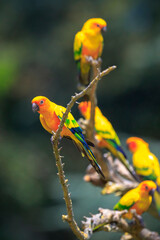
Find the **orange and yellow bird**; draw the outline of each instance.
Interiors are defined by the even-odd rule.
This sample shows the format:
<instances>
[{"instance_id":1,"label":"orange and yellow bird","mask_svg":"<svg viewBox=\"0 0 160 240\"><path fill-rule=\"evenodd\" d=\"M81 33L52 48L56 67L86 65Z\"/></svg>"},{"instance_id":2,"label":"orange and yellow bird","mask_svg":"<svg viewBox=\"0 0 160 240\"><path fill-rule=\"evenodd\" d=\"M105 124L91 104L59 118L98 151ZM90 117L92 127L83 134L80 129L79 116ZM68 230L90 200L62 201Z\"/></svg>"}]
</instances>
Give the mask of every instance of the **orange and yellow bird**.
<instances>
[{"instance_id":1,"label":"orange and yellow bird","mask_svg":"<svg viewBox=\"0 0 160 240\"><path fill-rule=\"evenodd\" d=\"M131 190L126 193L114 207L114 210L118 210L121 211L125 209L128 210L128 214L127 212L123 217L128 219L132 219L133 215L131 211L133 209L135 209L137 214L141 215L143 213L147 211L152 201L152 197L154 192L156 189L156 185L153 181L147 180L142 182L136 187L137 188Z\"/></svg>"},{"instance_id":2,"label":"orange and yellow bird","mask_svg":"<svg viewBox=\"0 0 160 240\"><path fill-rule=\"evenodd\" d=\"M33 112L37 111L40 115L40 121L44 129L50 133L56 132L59 126L61 120L66 110L67 109L63 107L56 104L52 102L47 98L43 96L36 96L32 101L32 108ZM80 127L74 118L71 113L69 113L64 125L60 134L62 136L60 137L65 137L71 139L75 144L81 153L83 157L86 156L87 158L98 173L100 173L103 178L105 178L101 170L101 167L99 166L93 153L89 147L88 144L92 146L94 145L90 142L85 140L84 135L83 137L82 131Z\"/></svg>"},{"instance_id":3,"label":"orange and yellow bird","mask_svg":"<svg viewBox=\"0 0 160 240\"><path fill-rule=\"evenodd\" d=\"M107 25L106 21L101 18L91 18L85 22L81 30L75 35L74 44L74 60L75 60L77 64L79 80L82 87L86 86L89 84L90 80L90 74L91 64L87 61L86 57L91 57L95 60L101 57L103 48L103 40L102 31L106 31Z\"/></svg>"},{"instance_id":4,"label":"orange and yellow bird","mask_svg":"<svg viewBox=\"0 0 160 240\"><path fill-rule=\"evenodd\" d=\"M98 106L95 109L95 130L96 134L95 137L98 143L98 147L103 148L105 148L111 152L114 156L118 158L129 171L133 176L133 177L137 179L137 178L133 169L132 166L129 165L126 155L123 150L119 139L112 125L109 121L102 113ZM84 101L86 102L81 102L78 107L81 113L85 118L87 120L89 120L90 119L91 103L90 101Z\"/></svg>"},{"instance_id":5,"label":"orange and yellow bird","mask_svg":"<svg viewBox=\"0 0 160 240\"><path fill-rule=\"evenodd\" d=\"M160 216L160 164L157 157L152 153L151 152L149 148L149 144L142 139L137 137L131 137L127 139L126 143L128 147L128 148L132 153L133 154L132 159L133 165L137 174L141 179L142 180L150 180L154 181L157 185L157 191L155 191L154 196L154 200L159 214Z\"/></svg>"}]
</instances>

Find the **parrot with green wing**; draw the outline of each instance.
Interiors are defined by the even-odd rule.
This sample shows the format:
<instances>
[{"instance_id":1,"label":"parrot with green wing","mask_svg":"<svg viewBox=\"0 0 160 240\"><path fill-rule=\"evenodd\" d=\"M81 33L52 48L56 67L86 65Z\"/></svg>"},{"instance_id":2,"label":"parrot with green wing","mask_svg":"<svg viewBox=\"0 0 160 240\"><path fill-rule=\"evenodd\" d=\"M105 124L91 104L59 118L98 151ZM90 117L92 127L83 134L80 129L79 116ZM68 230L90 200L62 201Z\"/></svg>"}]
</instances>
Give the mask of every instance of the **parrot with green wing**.
<instances>
[{"instance_id":1,"label":"parrot with green wing","mask_svg":"<svg viewBox=\"0 0 160 240\"><path fill-rule=\"evenodd\" d=\"M137 177L132 166L129 165L126 155L123 150L119 139L112 125L108 119L104 116L98 106L96 106L95 111L95 130L96 134L95 137L98 143L98 147L103 148L105 148L110 151L113 155L119 159L132 175L136 180L137 178ZM78 107L81 113L85 118L87 120L89 120L90 119L91 103L90 101L83 101L85 102L81 102Z\"/></svg>"},{"instance_id":2,"label":"parrot with green wing","mask_svg":"<svg viewBox=\"0 0 160 240\"><path fill-rule=\"evenodd\" d=\"M91 18L85 22L81 30L75 35L74 44L73 49L74 47L74 59L76 62L78 70L78 74L79 80L81 87L84 87L88 85L90 81L90 76L91 64L87 61L86 57L91 57L95 60L101 57L103 48L103 40L102 31L106 31L107 25L106 21L101 18Z\"/></svg>"},{"instance_id":3,"label":"parrot with green wing","mask_svg":"<svg viewBox=\"0 0 160 240\"><path fill-rule=\"evenodd\" d=\"M135 209L137 214L141 215L143 213L147 211L152 201L152 197L154 192L156 189L156 185L153 181L148 180L141 182L137 187L127 192L114 207L114 210L118 210L121 211L125 209L129 212L122 216L128 219L132 219L133 215L131 211L133 209Z\"/></svg>"},{"instance_id":4,"label":"parrot with green wing","mask_svg":"<svg viewBox=\"0 0 160 240\"><path fill-rule=\"evenodd\" d=\"M44 129L50 133L56 132L59 126L61 120L66 110L67 109L63 107L52 102L47 98L43 96L36 96L32 101L32 109L35 113L37 111L40 115L40 121ZM86 156L87 158L98 173L104 178L105 178L102 172L101 168L97 162L95 157L92 151L88 145L95 146L89 141L85 140L84 135L83 137L82 131L80 127L76 121L71 113L69 113L64 125L60 134L62 136L60 137L65 137L69 139L74 140L73 141L81 153L83 157Z\"/></svg>"},{"instance_id":5,"label":"parrot with green wing","mask_svg":"<svg viewBox=\"0 0 160 240\"><path fill-rule=\"evenodd\" d=\"M131 137L127 139L126 143L128 147L128 148L132 153L132 160L134 168L137 174L141 179L142 180L151 180L155 182L157 186L157 188L155 192L154 191L154 196L153 200L155 203L159 214L160 216L160 164L157 157L152 153L151 152L149 148L149 144L142 139L137 137Z\"/></svg>"}]
</instances>

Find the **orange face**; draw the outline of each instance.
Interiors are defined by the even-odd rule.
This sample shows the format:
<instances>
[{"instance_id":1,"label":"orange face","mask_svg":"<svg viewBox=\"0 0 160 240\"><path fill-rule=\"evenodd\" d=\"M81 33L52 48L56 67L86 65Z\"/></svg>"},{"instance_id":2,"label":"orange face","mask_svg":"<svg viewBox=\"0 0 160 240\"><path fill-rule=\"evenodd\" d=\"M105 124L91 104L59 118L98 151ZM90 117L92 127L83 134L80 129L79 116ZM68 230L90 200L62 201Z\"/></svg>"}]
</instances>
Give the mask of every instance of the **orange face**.
<instances>
[{"instance_id":1,"label":"orange face","mask_svg":"<svg viewBox=\"0 0 160 240\"><path fill-rule=\"evenodd\" d=\"M137 146L136 142L132 141L128 142L127 141L127 146L128 148L132 153L136 151L137 150Z\"/></svg>"},{"instance_id":2,"label":"orange face","mask_svg":"<svg viewBox=\"0 0 160 240\"><path fill-rule=\"evenodd\" d=\"M83 115L85 116L86 112L87 114L88 109L90 106L90 102L84 101L86 102L81 102L78 107L80 111L82 114Z\"/></svg>"},{"instance_id":3,"label":"orange face","mask_svg":"<svg viewBox=\"0 0 160 240\"><path fill-rule=\"evenodd\" d=\"M150 195L154 195L153 194L157 187L155 183L153 181L148 180L141 182L139 185L140 191L146 193Z\"/></svg>"},{"instance_id":4,"label":"orange face","mask_svg":"<svg viewBox=\"0 0 160 240\"><path fill-rule=\"evenodd\" d=\"M32 111L34 112L38 111L36 112L41 113L45 111L46 111L46 108L47 110L49 104L49 100L45 97L41 96L37 96L39 97L36 97L31 101L32 105Z\"/></svg>"},{"instance_id":5,"label":"orange face","mask_svg":"<svg viewBox=\"0 0 160 240\"><path fill-rule=\"evenodd\" d=\"M106 24L102 24L97 22L93 22L91 25L91 29L95 29L97 31L103 31L103 32L107 30L107 28Z\"/></svg>"},{"instance_id":6,"label":"orange face","mask_svg":"<svg viewBox=\"0 0 160 240\"><path fill-rule=\"evenodd\" d=\"M136 137L131 137L127 139L126 143L129 150L133 153L140 147L148 147L148 143L146 143L143 139Z\"/></svg>"}]
</instances>

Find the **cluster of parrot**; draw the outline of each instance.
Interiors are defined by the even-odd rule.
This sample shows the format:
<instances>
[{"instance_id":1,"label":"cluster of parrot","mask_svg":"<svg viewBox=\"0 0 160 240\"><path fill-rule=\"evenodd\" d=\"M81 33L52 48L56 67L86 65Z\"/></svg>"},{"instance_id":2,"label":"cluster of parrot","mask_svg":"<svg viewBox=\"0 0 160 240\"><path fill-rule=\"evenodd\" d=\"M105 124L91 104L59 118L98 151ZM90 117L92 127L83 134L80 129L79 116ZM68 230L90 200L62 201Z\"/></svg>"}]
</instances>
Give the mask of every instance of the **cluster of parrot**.
<instances>
[{"instance_id":1,"label":"cluster of parrot","mask_svg":"<svg viewBox=\"0 0 160 240\"><path fill-rule=\"evenodd\" d=\"M122 197L119 203L117 203L114 209L121 210L128 209L126 210L132 209L136 209L138 214L139 214L147 210L151 202L151 201L147 200L148 199L152 200L152 196L149 195L149 192L142 196L141 193L136 199L136 195L138 191L140 192L142 188L139 188L142 183L148 184L151 186L156 186L153 196L153 201L155 202L159 215L160 213L160 165L158 160L155 155L150 152L148 144L140 138L136 137L131 137L127 139L127 145L129 150L133 153L133 157L132 161L133 165L135 173L128 162L126 155L123 150L119 139L112 125L106 117L102 113L98 106L96 106L95 111L95 138L97 142L98 147L105 148L110 151L113 155L119 159L134 177L136 173L141 180L142 181L137 188L130 191ZM86 120L90 120L91 102L84 102L80 103L78 107L81 113ZM145 208L137 209L142 205L140 201L144 201L146 199L147 205L143 206ZM127 219L131 214L126 215ZM144 181L145 180L151 180L149 181Z\"/></svg>"},{"instance_id":2,"label":"cluster of parrot","mask_svg":"<svg viewBox=\"0 0 160 240\"><path fill-rule=\"evenodd\" d=\"M140 215L148 209L152 201L152 195L159 213L160 211L160 167L159 162L155 155L150 152L148 144L140 138L134 137L127 139L127 143L128 149L134 154L132 159L134 170L128 162L125 152L122 148L121 143L111 123L102 113L98 106L95 107L95 137L98 147L106 149L112 153L114 157L118 158L132 175L136 179L137 174L141 181L137 187L127 192L114 207L115 210L122 210L127 209L128 213L124 216L129 219L133 218L131 209L135 209L138 214ZM85 22L81 30L75 35L74 44L74 58L77 64L79 81L82 88L86 87L90 81L91 65L86 57L91 57L96 60L101 57L103 48L103 40L102 31L105 31L107 27L106 21L100 18L91 18ZM100 176L105 179L105 177L100 166L97 161L91 149L95 145L85 138L79 125L71 113L69 113L61 132L61 137L65 137L73 141L83 157L85 156L90 162ZM38 96L32 99L32 111L40 113L40 121L44 129L51 134L57 131L58 128L66 108L56 104L43 96ZM81 113L86 120L90 120L91 102L87 101L80 103L78 107Z\"/></svg>"}]
</instances>

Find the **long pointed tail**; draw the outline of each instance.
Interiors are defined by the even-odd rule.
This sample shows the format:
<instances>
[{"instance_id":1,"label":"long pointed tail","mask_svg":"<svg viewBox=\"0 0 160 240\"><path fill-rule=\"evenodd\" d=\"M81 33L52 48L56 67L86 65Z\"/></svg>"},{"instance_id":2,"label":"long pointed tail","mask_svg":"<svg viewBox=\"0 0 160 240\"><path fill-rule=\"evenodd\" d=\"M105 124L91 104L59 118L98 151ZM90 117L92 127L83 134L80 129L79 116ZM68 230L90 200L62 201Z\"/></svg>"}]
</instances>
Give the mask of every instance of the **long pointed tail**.
<instances>
[{"instance_id":1,"label":"long pointed tail","mask_svg":"<svg viewBox=\"0 0 160 240\"><path fill-rule=\"evenodd\" d=\"M105 177L101 169L101 168L97 162L95 157L92 151L89 147L87 143L84 140L83 143L79 141L75 140L77 141L74 141L74 142L81 153L83 157L85 155L90 162L93 167L94 167L98 174L99 173L105 180Z\"/></svg>"}]
</instances>

